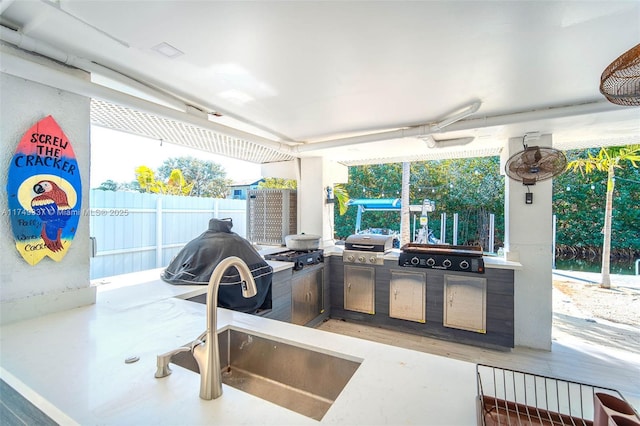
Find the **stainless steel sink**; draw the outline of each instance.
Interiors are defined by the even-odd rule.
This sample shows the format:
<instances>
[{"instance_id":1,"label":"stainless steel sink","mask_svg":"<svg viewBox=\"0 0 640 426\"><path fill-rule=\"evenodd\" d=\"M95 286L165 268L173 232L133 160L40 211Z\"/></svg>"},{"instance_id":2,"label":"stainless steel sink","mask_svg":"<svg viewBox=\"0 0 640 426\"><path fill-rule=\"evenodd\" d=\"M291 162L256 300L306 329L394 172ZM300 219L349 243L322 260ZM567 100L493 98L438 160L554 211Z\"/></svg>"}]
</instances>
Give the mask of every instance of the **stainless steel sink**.
<instances>
[{"instance_id":1,"label":"stainless steel sink","mask_svg":"<svg viewBox=\"0 0 640 426\"><path fill-rule=\"evenodd\" d=\"M231 328L219 333L220 362L223 383L314 419L320 421L361 364L360 362L247 333L241 330ZM171 363L199 373L198 366L190 351L173 355Z\"/></svg>"}]
</instances>

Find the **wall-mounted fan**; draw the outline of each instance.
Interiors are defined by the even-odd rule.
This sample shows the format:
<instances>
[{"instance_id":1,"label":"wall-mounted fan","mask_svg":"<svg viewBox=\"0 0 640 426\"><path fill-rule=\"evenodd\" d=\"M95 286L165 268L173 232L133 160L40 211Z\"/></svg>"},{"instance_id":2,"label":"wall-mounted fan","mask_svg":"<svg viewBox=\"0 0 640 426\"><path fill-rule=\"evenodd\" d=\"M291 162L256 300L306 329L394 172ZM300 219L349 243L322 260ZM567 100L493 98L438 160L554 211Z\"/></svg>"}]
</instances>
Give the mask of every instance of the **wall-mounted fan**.
<instances>
[{"instance_id":1,"label":"wall-mounted fan","mask_svg":"<svg viewBox=\"0 0 640 426\"><path fill-rule=\"evenodd\" d=\"M640 106L640 43L623 54L610 64L604 71L601 76L600 91L609 101L615 104L626 106Z\"/></svg>"},{"instance_id":2,"label":"wall-mounted fan","mask_svg":"<svg viewBox=\"0 0 640 426\"><path fill-rule=\"evenodd\" d=\"M565 171L567 163L567 159L563 152L554 148L536 146L528 147L524 145L524 150L517 153L510 157L505 165L505 172L510 178L521 182L525 185L535 185L536 182L552 178L559 175Z\"/></svg>"},{"instance_id":3,"label":"wall-mounted fan","mask_svg":"<svg viewBox=\"0 0 640 426\"><path fill-rule=\"evenodd\" d=\"M521 182L528 187L525 196L525 204L533 204L533 194L529 191L529 187L539 181L550 179L563 173L566 169L567 161L566 157L562 151L549 147L545 147L535 146L529 147L525 144L526 136L523 139L524 150L515 154L508 159L505 165L505 172L510 178Z\"/></svg>"}]
</instances>

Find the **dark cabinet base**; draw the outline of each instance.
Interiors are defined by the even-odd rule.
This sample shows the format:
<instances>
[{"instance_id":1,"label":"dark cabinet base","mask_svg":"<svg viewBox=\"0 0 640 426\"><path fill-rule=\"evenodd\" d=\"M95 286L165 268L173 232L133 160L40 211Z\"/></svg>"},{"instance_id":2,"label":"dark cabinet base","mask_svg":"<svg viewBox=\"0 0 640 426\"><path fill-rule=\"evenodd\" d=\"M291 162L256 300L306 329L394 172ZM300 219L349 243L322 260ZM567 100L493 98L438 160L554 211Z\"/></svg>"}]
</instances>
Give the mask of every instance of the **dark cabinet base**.
<instances>
[{"instance_id":1,"label":"dark cabinet base","mask_svg":"<svg viewBox=\"0 0 640 426\"><path fill-rule=\"evenodd\" d=\"M295 271L288 269L274 273L272 281L272 309L264 314L264 317L281 321L298 323L302 321L304 326L315 327L329 317L330 310L329 303L329 295L330 291L328 277L329 266L326 262L316 265L306 266L300 271ZM308 286L318 287L318 294L314 295L314 302L309 304L308 308L309 312L305 314L303 319L294 311L299 308L295 298L297 286L304 285L305 279L309 280ZM308 290L304 290L302 294L306 294Z\"/></svg>"},{"instance_id":2,"label":"dark cabinet base","mask_svg":"<svg viewBox=\"0 0 640 426\"><path fill-rule=\"evenodd\" d=\"M370 315L344 309L344 265L341 257L331 256L325 259L325 263L330 263L330 282L331 318L348 320L374 326L483 347L502 350L509 350L514 347L514 274L513 270L488 268L485 274L478 274L455 272L456 275L486 278L486 329L484 333L464 330L443 326L445 276L449 272L438 270L399 267L397 261L386 260L383 266L371 266L375 269L375 315ZM392 270L409 270L426 272L426 322L422 323L389 317L389 287Z\"/></svg>"}]
</instances>

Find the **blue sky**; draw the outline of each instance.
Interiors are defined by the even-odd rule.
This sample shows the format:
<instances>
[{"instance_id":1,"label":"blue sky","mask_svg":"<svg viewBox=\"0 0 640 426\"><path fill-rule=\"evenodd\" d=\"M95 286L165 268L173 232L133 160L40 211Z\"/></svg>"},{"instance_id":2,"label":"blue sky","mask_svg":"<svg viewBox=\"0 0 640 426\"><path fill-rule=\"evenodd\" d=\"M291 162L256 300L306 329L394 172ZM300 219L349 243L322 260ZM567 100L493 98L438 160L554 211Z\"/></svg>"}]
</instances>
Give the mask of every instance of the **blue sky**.
<instances>
[{"instance_id":1,"label":"blue sky","mask_svg":"<svg viewBox=\"0 0 640 426\"><path fill-rule=\"evenodd\" d=\"M119 182L129 182L135 180L135 169L142 164L156 170L167 158L183 156L191 156L221 164L227 173L227 177L235 182L245 182L251 180L258 180L261 176L259 165L212 154L197 150L183 147L165 142L161 146L160 141L113 130L97 126L91 126L91 172L90 176L92 189L99 186L103 182L109 179Z\"/></svg>"}]
</instances>

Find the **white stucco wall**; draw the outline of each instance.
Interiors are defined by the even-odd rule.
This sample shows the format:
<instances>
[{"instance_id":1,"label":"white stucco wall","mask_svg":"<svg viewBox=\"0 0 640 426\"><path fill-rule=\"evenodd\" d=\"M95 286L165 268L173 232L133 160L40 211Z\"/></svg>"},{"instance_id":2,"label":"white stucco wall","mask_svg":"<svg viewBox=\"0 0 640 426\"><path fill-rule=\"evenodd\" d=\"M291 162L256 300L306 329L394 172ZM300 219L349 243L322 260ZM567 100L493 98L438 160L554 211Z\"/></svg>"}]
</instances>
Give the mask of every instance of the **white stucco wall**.
<instances>
[{"instance_id":1,"label":"white stucco wall","mask_svg":"<svg viewBox=\"0 0 640 426\"><path fill-rule=\"evenodd\" d=\"M75 237L67 254L59 263L47 257L34 266L29 265L16 249L8 210L6 187L10 162L21 137L31 126L48 115L52 115L71 142L77 158L82 181L82 212L88 211L89 205L90 135L90 99L35 83L0 72L0 174L2 178L2 188L0 226L0 304L0 323L2 324L95 303L95 288L90 287L90 259L89 216L81 215ZM47 61L49 65L75 73L79 72ZM45 63L44 59L38 58L38 62Z\"/></svg>"},{"instance_id":2,"label":"white stucco wall","mask_svg":"<svg viewBox=\"0 0 640 426\"><path fill-rule=\"evenodd\" d=\"M300 178L298 184L298 231L322 236L323 246L332 245L334 241L333 229L334 205L326 202L326 186L332 187L336 183L342 183L348 181L348 168L323 157L300 158Z\"/></svg>"},{"instance_id":3,"label":"white stucco wall","mask_svg":"<svg viewBox=\"0 0 640 426\"><path fill-rule=\"evenodd\" d=\"M506 178L505 183L505 248L507 260L519 261L522 265L521 269L515 271L515 319L514 328L516 345L546 350L551 350L552 314L552 269L553 257L552 244L553 240L552 217L552 180L539 182L529 188L533 195L533 204L525 204L526 186L519 182ZM503 158L507 158L516 153L523 150L522 137L509 139L507 148L503 154ZM552 146L552 135L542 135L540 139L528 145Z\"/></svg>"}]
</instances>

